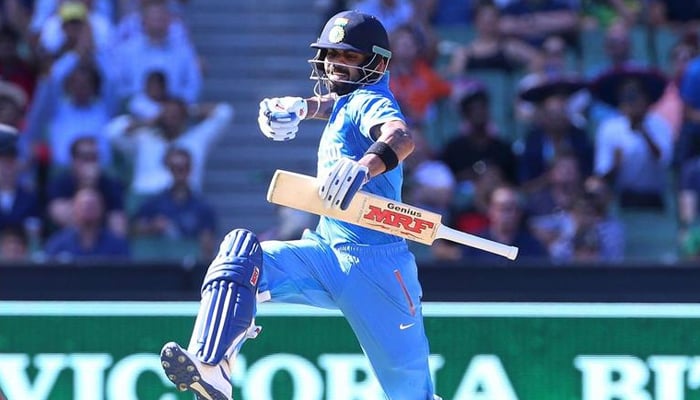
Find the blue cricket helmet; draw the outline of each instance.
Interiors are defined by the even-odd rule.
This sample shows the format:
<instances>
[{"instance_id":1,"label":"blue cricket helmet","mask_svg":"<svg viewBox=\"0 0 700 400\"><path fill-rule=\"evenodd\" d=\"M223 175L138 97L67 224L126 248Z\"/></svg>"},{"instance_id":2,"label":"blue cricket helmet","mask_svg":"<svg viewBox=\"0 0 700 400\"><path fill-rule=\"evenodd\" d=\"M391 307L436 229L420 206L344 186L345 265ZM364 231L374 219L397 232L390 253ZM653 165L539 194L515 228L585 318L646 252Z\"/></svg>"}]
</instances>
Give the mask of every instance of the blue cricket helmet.
<instances>
[{"instance_id":1,"label":"blue cricket helmet","mask_svg":"<svg viewBox=\"0 0 700 400\"><path fill-rule=\"evenodd\" d=\"M316 56L308 62L312 64L312 74L310 78L325 83L328 88L336 87L336 91L345 84L340 94L347 92L358 86L376 83L383 77L391 57L389 38L386 30L380 21L374 16L353 10L340 12L329 19L317 40L309 46L318 50ZM342 64L344 67L358 69L361 73L361 78L355 81L345 80L338 80L331 82L324 70L324 63L327 51L331 49L338 50L353 51L367 55L367 60L365 64L356 66Z\"/></svg>"},{"instance_id":2,"label":"blue cricket helmet","mask_svg":"<svg viewBox=\"0 0 700 400\"><path fill-rule=\"evenodd\" d=\"M354 11L344 11L337 14L329 19L316 42L311 44L311 48L322 49L327 49L350 50L370 55L377 54L388 59L391 55L388 34L381 22L375 16L352 10Z\"/></svg>"}]
</instances>

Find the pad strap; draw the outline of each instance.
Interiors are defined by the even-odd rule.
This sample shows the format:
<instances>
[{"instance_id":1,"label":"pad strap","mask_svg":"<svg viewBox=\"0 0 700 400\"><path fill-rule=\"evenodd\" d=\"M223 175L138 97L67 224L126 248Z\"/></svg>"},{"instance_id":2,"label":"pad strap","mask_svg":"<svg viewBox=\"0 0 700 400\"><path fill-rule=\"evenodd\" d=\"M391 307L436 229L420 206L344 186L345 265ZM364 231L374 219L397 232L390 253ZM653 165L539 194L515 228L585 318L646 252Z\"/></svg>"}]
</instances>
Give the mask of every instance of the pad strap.
<instances>
[{"instance_id":1,"label":"pad strap","mask_svg":"<svg viewBox=\"0 0 700 400\"><path fill-rule=\"evenodd\" d=\"M376 154L382 161L385 165L385 173L397 167L399 163L398 157L396 153L387 143L381 141L377 141L371 145L365 154Z\"/></svg>"}]
</instances>

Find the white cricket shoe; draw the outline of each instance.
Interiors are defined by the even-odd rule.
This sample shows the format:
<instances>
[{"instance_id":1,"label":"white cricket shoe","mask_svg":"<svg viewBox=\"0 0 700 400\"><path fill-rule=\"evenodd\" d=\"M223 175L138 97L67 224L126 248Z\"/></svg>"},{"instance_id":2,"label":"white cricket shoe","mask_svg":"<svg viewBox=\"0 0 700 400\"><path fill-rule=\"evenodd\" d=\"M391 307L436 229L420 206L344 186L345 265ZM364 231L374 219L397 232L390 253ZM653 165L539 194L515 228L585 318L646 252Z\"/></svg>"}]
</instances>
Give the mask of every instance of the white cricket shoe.
<instances>
[{"instance_id":1,"label":"white cricket shoe","mask_svg":"<svg viewBox=\"0 0 700 400\"><path fill-rule=\"evenodd\" d=\"M232 385L229 377L228 362L224 362L218 365L205 364L174 342L166 343L160 353L161 364L169 380L173 382L180 391L190 391L195 394L197 400L232 400Z\"/></svg>"}]
</instances>

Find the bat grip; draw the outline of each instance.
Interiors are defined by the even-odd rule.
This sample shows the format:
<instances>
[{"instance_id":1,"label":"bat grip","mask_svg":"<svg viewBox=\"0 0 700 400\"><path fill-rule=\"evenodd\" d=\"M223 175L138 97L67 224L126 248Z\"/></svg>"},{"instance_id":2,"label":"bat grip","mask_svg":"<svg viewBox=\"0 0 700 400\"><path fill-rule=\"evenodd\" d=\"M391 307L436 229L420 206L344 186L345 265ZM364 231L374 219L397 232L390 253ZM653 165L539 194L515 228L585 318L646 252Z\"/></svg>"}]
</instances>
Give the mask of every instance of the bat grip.
<instances>
[{"instance_id":1,"label":"bat grip","mask_svg":"<svg viewBox=\"0 0 700 400\"><path fill-rule=\"evenodd\" d=\"M518 254L518 247L508 245L450 228L443 225L438 228L437 237L449 240L458 243L483 250L491 253L505 257L511 260L515 260Z\"/></svg>"}]
</instances>

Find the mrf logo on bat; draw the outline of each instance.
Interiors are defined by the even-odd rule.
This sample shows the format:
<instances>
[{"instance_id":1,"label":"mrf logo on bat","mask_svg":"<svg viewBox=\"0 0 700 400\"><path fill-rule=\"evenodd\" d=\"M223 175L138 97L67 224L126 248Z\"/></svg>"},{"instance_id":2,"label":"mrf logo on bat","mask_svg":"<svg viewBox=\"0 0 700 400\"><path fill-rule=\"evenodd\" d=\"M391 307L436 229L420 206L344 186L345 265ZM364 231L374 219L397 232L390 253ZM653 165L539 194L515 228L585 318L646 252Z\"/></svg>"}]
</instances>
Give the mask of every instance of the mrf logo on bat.
<instances>
[{"instance_id":1,"label":"mrf logo on bat","mask_svg":"<svg viewBox=\"0 0 700 400\"><path fill-rule=\"evenodd\" d=\"M425 229L431 229L436 225L432 222L421 218L422 214L420 211L402 206L398 206L393 203L388 203L385 208L372 205L368 206L368 211L361 217L366 220L379 223L372 225L390 229L395 228L401 229L408 234L422 234Z\"/></svg>"}]
</instances>

